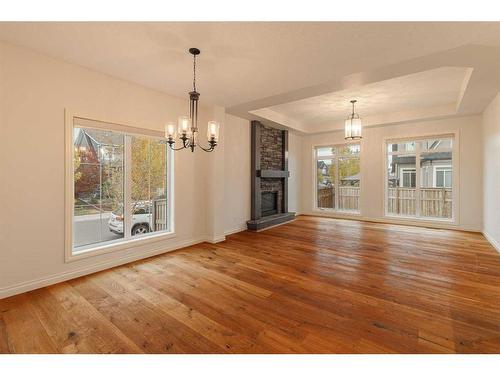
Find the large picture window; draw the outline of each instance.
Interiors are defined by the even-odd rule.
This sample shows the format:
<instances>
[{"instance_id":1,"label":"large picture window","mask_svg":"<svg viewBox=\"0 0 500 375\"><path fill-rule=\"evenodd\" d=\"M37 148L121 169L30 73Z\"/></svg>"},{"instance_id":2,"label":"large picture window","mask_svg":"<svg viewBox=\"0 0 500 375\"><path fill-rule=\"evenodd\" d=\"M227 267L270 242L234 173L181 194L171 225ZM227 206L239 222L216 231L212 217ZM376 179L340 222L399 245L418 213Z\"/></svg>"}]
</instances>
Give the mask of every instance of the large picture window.
<instances>
[{"instance_id":1,"label":"large picture window","mask_svg":"<svg viewBox=\"0 0 500 375\"><path fill-rule=\"evenodd\" d=\"M386 214L400 216L453 220L453 148L455 143L452 136L440 137L399 141L390 141L386 143L387 154L386 195Z\"/></svg>"},{"instance_id":2,"label":"large picture window","mask_svg":"<svg viewBox=\"0 0 500 375\"><path fill-rule=\"evenodd\" d=\"M351 144L353 145L333 146L324 146L315 148L316 180L316 208L344 212L359 213L360 184L361 180L360 173L360 144Z\"/></svg>"},{"instance_id":3,"label":"large picture window","mask_svg":"<svg viewBox=\"0 0 500 375\"><path fill-rule=\"evenodd\" d=\"M106 128L106 123L75 118L72 130L72 187L73 193L72 218L72 254L94 250L101 247L170 231L171 224L168 166L169 153L166 143L158 136L127 132L127 128L122 126L118 129L110 124L111 129Z\"/></svg>"}]
</instances>

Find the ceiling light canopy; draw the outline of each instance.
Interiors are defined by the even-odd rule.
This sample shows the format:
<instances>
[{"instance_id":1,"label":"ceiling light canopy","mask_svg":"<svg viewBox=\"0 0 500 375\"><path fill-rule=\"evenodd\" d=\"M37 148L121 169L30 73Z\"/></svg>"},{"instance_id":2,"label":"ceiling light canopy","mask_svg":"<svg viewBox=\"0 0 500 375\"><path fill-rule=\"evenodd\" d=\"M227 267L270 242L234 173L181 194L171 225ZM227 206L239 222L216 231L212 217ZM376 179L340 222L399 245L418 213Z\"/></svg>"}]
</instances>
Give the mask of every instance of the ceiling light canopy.
<instances>
[{"instance_id":1,"label":"ceiling light canopy","mask_svg":"<svg viewBox=\"0 0 500 375\"><path fill-rule=\"evenodd\" d=\"M208 147L205 148L198 143L198 127L197 123L198 115L198 103L200 94L196 90L196 56L202 52L197 48L190 48L189 53L193 55L193 91L189 92L189 99L190 105L189 116L183 116L179 117L177 125L173 122L169 122L165 127L165 137L167 138L167 142L172 150L177 151L183 149L190 148L193 153L196 146L207 152L210 152L214 150L217 144L219 136L219 123L215 121L208 121L207 132ZM182 145L176 149L174 146L177 135L182 142Z\"/></svg>"},{"instance_id":2,"label":"ceiling light canopy","mask_svg":"<svg viewBox=\"0 0 500 375\"><path fill-rule=\"evenodd\" d=\"M357 100L351 100L352 106L352 112L349 116L345 121L345 139L348 140L361 139L362 137L361 132L362 134L362 128L361 119L359 115L355 111L354 107Z\"/></svg>"}]
</instances>

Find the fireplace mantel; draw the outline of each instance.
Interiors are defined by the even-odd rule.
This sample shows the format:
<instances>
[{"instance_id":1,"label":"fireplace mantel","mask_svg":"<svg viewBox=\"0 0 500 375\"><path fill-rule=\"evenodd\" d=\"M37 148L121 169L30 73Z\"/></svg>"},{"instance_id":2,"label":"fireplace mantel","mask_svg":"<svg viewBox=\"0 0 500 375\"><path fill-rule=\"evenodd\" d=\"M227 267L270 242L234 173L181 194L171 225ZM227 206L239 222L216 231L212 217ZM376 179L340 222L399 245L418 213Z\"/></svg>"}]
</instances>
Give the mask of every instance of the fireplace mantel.
<instances>
[{"instance_id":1,"label":"fireplace mantel","mask_svg":"<svg viewBox=\"0 0 500 375\"><path fill-rule=\"evenodd\" d=\"M279 170L258 170L256 171L257 177L266 178L288 178L290 174L289 171Z\"/></svg>"}]
</instances>

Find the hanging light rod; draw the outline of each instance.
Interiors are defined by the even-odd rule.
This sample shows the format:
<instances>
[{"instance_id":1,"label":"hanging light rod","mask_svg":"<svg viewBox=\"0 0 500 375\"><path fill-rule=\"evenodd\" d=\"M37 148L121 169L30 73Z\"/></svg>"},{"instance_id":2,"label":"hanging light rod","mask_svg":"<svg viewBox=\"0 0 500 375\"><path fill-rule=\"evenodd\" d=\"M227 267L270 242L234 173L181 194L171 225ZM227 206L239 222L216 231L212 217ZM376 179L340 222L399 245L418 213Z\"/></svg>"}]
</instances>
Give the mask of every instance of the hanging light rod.
<instances>
[{"instance_id":1,"label":"hanging light rod","mask_svg":"<svg viewBox=\"0 0 500 375\"><path fill-rule=\"evenodd\" d=\"M213 151L217 145L219 134L219 130L220 126L218 122L214 121L208 121L207 132L208 147L201 146L198 141L198 103L200 94L196 89L196 57L202 52L197 48L189 48L189 53L193 55L193 90L189 94L189 116L180 116L177 125L173 122L169 122L165 127L165 137L167 138L167 142L172 150L176 151L188 148L193 152L197 146L204 151L209 152ZM183 143L177 148L174 147L177 136Z\"/></svg>"},{"instance_id":2,"label":"hanging light rod","mask_svg":"<svg viewBox=\"0 0 500 375\"><path fill-rule=\"evenodd\" d=\"M345 139L347 140L362 139L361 131L362 133L361 119L359 115L355 111L355 103L358 101L354 99L350 101L352 104L352 112L349 116L345 121Z\"/></svg>"}]
</instances>

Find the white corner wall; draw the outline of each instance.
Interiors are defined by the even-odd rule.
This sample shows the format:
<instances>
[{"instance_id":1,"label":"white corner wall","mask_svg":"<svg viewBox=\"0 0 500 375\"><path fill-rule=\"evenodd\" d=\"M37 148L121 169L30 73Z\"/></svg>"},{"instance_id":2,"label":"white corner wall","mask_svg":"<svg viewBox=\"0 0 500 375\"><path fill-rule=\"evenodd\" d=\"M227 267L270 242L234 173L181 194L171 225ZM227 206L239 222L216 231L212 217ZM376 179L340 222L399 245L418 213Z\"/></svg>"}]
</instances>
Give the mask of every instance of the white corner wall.
<instances>
[{"instance_id":1,"label":"white corner wall","mask_svg":"<svg viewBox=\"0 0 500 375\"><path fill-rule=\"evenodd\" d=\"M290 172L288 192L289 196L288 202L289 208L288 206L289 211L301 214L302 175L303 161L302 154L302 143L303 137L293 132L289 132L289 150L288 154L289 160L289 170Z\"/></svg>"},{"instance_id":2,"label":"white corner wall","mask_svg":"<svg viewBox=\"0 0 500 375\"><path fill-rule=\"evenodd\" d=\"M98 119L129 124L151 129L162 130L166 119L175 119L188 110L187 98L177 98L43 55L24 48L0 42L0 170L1 174L0 189L1 222L0 231L0 298L141 258L205 240L210 231L216 236L218 228L207 229L206 185L211 175L206 172L216 155L189 151L175 153L175 238L67 263L64 259L64 169L65 159L64 136L64 115L66 107L76 114L92 115ZM217 112L212 108L201 107L200 122L205 123Z\"/></svg>"},{"instance_id":3,"label":"white corner wall","mask_svg":"<svg viewBox=\"0 0 500 375\"><path fill-rule=\"evenodd\" d=\"M368 127L363 130L363 138L361 148L361 170L362 178L361 187L362 191L360 205L361 215L354 218L369 220L400 223L477 231L482 231L482 151L481 116L471 116L466 117L409 123L378 127ZM383 146L386 138L394 138L412 136L421 136L459 132L459 212L457 225L450 225L437 222L433 223L413 220L407 221L384 218L384 182L383 178L385 165ZM343 131L337 131L303 137L302 161L302 213L328 216L343 217L339 214L331 214L313 209L313 175L314 171L312 150L315 145L340 144L345 143Z\"/></svg>"},{"instance_id":4,"label":"white corner wall","mask_svg":"<svg viewBox=\"0 0 500 375\"><path fill-rule=\"evenodd\" d=\"M500 94L498 94L494 100L490 103L483 113L483 156L484 160L483 169L483 198L484 202L483 223L483 232L486 237L499 252L500 250Z\"/></svg>"},{"instance_id":5,"label":"white corner wall","mask_svg":"<svg viewBox=\"0 0 500 375\"><path fill-rule=\"evenodd\" d=\"M250 201L251 197L250 182L250 174L251 170L250 159L250 124L248 120L227 114L225 124L224 135L228 141L225 144L224 162L225 166L224 185L225 229L225 234L231 234L246 229L246 221L250 219Z\"/></svg>"}]
</instances>

